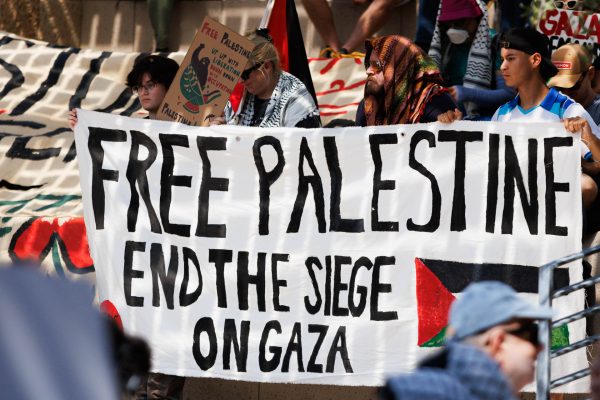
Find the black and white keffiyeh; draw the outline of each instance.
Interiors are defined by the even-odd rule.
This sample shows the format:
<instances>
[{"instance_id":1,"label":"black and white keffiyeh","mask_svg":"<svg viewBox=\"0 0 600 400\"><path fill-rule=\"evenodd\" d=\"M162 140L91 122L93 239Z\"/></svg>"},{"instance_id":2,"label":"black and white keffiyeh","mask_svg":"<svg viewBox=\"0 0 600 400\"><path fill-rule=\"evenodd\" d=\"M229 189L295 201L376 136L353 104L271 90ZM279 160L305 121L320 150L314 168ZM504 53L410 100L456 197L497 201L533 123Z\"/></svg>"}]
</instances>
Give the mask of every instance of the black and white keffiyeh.
<instances>
[{"instance_id":1,"label":"black and white keffiyeh","mask_svg":"<svg viewBox=\"0 0 600 400\"><path fill-rule=\"evenodd\" d=\"M493 70L492 69L492 53L487 8L483 1L479 0L476 1L483 13L476 33L469 52L463 86L472 88L483 89L489 89L491 86ZM443 65L443 55L441 32L437 21L429 52L429 56L431 56L441 69Z\"/></svg>"},{"instance_id":2,"label":"black and white keffiyeh","mask_svg":"<svg viewBox=\"0 0 600 400\"><path fill-rule=\"evenodd\" d=\"M262 127L295 127L299 122L319 115L319 111L314 102L312 97L302 82L292 75L282 70L277 84L273 92L266 108L264 116L261 121L257 126ZM242 102L239 107L238 113L234 113L230 104L228 103L225 109L225 118L228 124L247 126L255 125L254 110L255 96L250 93L246 92Z\"/></svg>"}]
</instances>

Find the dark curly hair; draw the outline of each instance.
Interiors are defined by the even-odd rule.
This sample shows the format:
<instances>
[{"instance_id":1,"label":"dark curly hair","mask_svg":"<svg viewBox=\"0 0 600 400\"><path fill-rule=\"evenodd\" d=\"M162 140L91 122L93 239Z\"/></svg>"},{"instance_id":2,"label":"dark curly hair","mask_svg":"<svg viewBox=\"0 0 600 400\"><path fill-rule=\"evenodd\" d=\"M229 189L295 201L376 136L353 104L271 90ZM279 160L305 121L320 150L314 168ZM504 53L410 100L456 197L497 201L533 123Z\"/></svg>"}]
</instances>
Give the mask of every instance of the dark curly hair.
<instances>
[{"instance_id":1,"label":"dark curly hair","mask_svg":"<svg viewBox=\"0 0 600 400\"><path fill-rule=\"evenodd\" d=\"M140 85L144 74L148 73L152 81L162 84L168 89L174 79L175 76L179 67L177 62L169 58L158 55L150 55L139 59L135 63L132 69L127 76L126 85L130 88Z\"/></svg>"}]
</instances>

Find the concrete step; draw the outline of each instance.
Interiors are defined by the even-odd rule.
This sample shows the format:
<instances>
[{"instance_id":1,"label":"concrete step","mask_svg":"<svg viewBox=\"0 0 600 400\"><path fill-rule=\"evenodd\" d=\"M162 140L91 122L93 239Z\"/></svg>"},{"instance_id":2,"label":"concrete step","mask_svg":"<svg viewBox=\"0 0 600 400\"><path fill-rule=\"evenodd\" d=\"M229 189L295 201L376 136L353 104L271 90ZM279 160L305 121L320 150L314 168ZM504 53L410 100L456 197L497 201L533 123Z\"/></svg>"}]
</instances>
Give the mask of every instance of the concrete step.
<instances>
[{"instance_id":1,"label":"concrete step","mask_svg":"<svg viewBox=\"0 0 600 400\"><path fill-rule=\"evenodd\" d=\"M154 51L153 35L146 0L0 0L0 30L14 33L18 35L57 44L94 49L131 52ZM193 38L196 29L206 15L241 33L254 29L258 26L266 6L266 0L179 0L175 2L171 24L170 48L174 51L186 51ZM394 8L385 26L380 30L379 34L401 34L412 39L416 28L416 0L409 0L407 4ZM351 0L329 0L338 33L342 41L349 36L366 6L353 4ZM324 44L306 14L302 1L296 3L308 56L316 57Z\"/></svg>"}]
</instances>

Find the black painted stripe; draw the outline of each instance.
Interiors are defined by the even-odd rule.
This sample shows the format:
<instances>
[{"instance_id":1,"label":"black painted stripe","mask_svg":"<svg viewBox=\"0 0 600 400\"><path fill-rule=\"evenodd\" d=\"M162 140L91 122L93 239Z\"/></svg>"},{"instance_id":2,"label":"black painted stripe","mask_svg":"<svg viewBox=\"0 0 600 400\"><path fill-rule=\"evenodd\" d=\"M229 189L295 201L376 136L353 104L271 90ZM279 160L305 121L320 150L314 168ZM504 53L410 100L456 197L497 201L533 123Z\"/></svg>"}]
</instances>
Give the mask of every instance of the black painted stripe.
<instances>
[{"instance_id":1,"label":"black painted stripe","mask_svg":"<svg viewBox=\"0 0 600 400\"><path fill-rule=\"evenodd\" d=\"M62 133L66 132L70 132L71 130L70 128L62 127L61 127L54 130L44 133L43 136L51 137L56 136Z\"/></svg>"},{"instance_id":2,"label":"black painted stripe","mask_svg":"<svg viewBox=\"0 0 600 400\"><path fill-rule=\"evenodd\" d=\"M4 188L10 190L21 191L25 191L33 189L37 189L42 187L45 185L32 185L26 186L15 184L12 183L5 180L0 180L0 188Z\"/></svg>"},{"instance_id":3,"label":"black painted stripe","mask_svg":"<svg viewBox=\"0 0 600 400\"><path fill-rule=\"evenodd\" d=\"M0 46L2 46L10 43L14 41L21 41L25 43L27 47L31 47L35 45L35 43L29 40L16 38L8 36L5 36L0 39Z\"/></svg>"},{"instance_id":4,"label":"black painted stripe","mask_svg":"<svg viewBox=\"0 0 600 400\"><path fill-rule=\"evenodd\" d=\"M0 99L5 97L9 92L21 86L24 82L24 77L21 71L18 67L13 64L9 63L2 59L0 59L0 65L6 69L11 75L11 77L0 93Z\"/></svg>"},{"instance_id":5,"label":"black painted stripe","mask_svg":"<svg viewBox=\"0 0 600 400\"><path fill-rule=\"evenodd\" d=\"M89 70L85 73L80 82L74 94L70 99L68 109L79 108L83 99L87 96L91 83L95 77L99 74L100 68L104 60L105 60L113 53L104 51L98 58L91 60Z\"/></svg>"},{"instance_id":6,"label":"black painted stripe","mask_svg":"<svg viewBox=\"0 0 600 400\"><path fill-rule=\"evenodd\" d=\"M424 264L433 272L447 289L453 293L458 293L463 291L471 282L480 281L493 280L502 282L507 284L514 288L517 292L534 293L538 293L538 278L539 268L534 266L503 264L494 264L488 263L480 264L456 262L441 260L425 259L421 259ZM554 270L554 288L560 288L569 285L569 271L565 268L559 268Z\"/></svg>"},{"instance_id":7,"label":"black painted stripe","mask_svg":"<svg viewBox=\"0 0 600 400\"><path fill-rule=\"evenodd\" d=\"M43 160L56 157L60 154L61 149L60 147L37 149L28 148L27 145L33 137L31 136L22 136L16 138L10 148L6 153L6 157L27 160Z\"/></svg>"},{"instance_id":8,"label":"black painted stripe","mask_svg":"<svg viewBox=\"0 0 600 400\"><path fill-rule=\"evenodd\" d=\"M117 99L111 104L105 108L99 109L94 110L94 111L111 113L116 110L125 107L129 102L133 96L133 92L128 88L125 88L121 93Z\"/></svg>"},{"instance_id":9,"label":"black painted stripe","mask_svg":"<svg viewBox=\"0 0 600 400\"><path fill-rule=\"evenodd\" d=\"M142 108L138 98L136 97L128 108L121 112L121 115L128 116L130 116L135 112L141 109Z\"/></svg>"},{"instance_id":10,"label":"black painted stripe","mask_svg":"<svg viewBox=\"0 0 600 400\"><path fill-rule=\"evenodd\" d=\"M1 125L10 126L20 126L35 129L40 129L45 127L47 125L36 122L24 120L23 121L15 120L0 120L0 127Z\"/></svg>"},{"instance_id":11,"label":"black painted stripe","mask_svg":"<svg viewBox=\"0 0 600 400\"><path fill-rule=\"evenodd\" d=\"M79 49L71 48L70 49L60 53L53 64L46 80L41 85L39 89L33 94L29 96L16 106L10 114L12 116L22 115L32 107L35 103L43 98L47 94L48 90L56 84L63 70L67 60L71 55L79 52Z\"/></svg>"}]
</instances>

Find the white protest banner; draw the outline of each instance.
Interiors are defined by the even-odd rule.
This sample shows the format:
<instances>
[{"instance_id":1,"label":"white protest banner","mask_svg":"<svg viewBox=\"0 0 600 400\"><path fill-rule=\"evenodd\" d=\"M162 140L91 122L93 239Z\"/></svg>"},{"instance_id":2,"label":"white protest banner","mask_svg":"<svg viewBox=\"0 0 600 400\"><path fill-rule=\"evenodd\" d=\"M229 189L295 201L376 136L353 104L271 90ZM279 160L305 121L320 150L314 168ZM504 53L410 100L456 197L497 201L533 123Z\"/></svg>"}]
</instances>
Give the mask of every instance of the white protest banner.
<instances>
[{"instance_id":1,"label":"white protest banner","mask_svg":"<svg viewBox=\"0 0 600 400\"><path fill-rule=\"evenodd\" d=\"M76 141L88 238L97 273L98 297L130 333L145 336L153 350L153 368L162 373L252 381L365 385L380 385L387 375L410 370L422 356L441 343L449 305L474 277L506 281L533 301L537 301L537 266L581 249L581 212L578 138L565 132L561 124L505 124L461 122L450 125L429 124L340 129L254 128L225 126L202 128L161 121L139 120L79 110ZM580 321L554 334L554 344L560 347L584 337L584 322ZM556 372L581 369L586 362L584 348L561 359ZM559 317L580 308L584 299L577 293L555 302ZM565 285L581 276L580 266L557 271L557 285Z\"/></svg>"},{"instance_id":2,"label":"white protest banner","mask_svg":"<svg viewBox=\"0 0 600 400\"><path fill-rule=\"evenodd\" d=\"M538 30L549 38L552 51L567 43L578 43L587 47L595 58L600 56L600 13L591 13L568 10L549 9L545 12L538 25Z\"/></svg>"}]
</instances>

